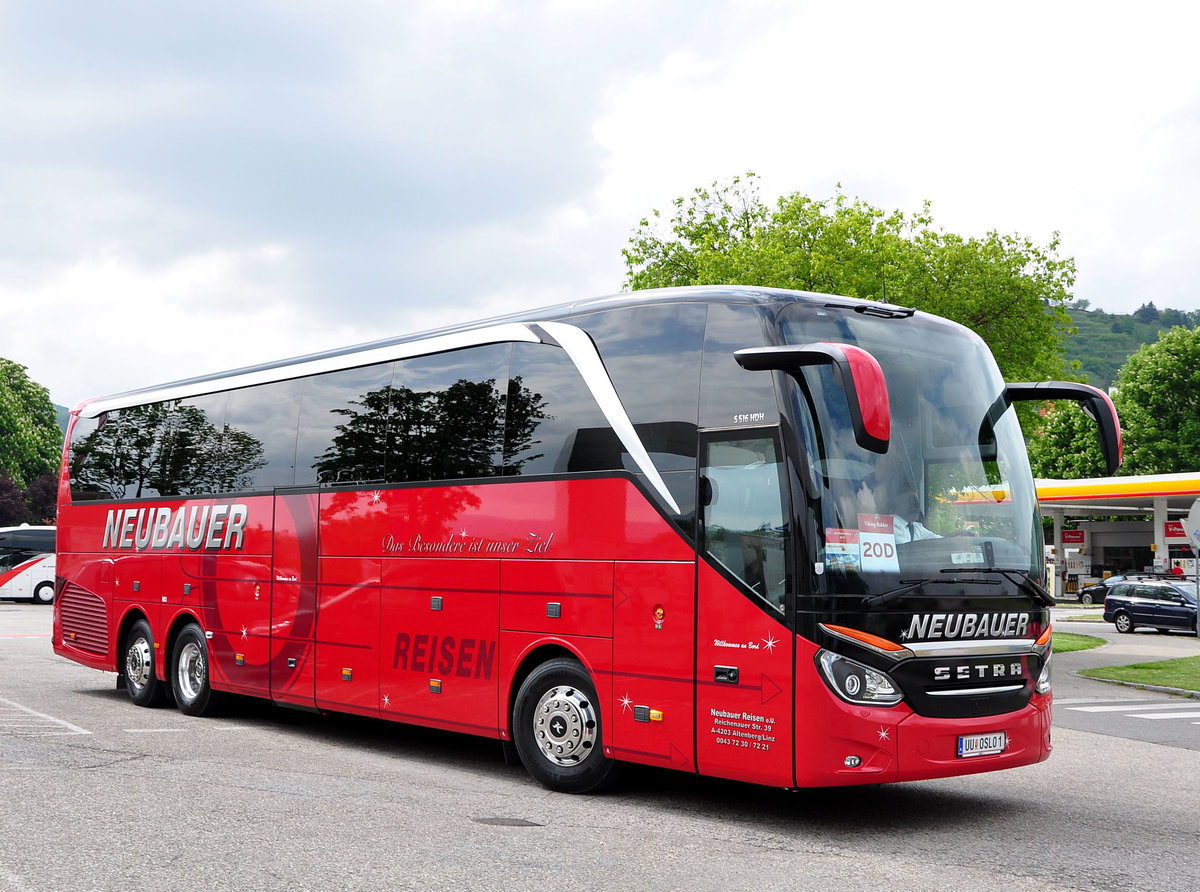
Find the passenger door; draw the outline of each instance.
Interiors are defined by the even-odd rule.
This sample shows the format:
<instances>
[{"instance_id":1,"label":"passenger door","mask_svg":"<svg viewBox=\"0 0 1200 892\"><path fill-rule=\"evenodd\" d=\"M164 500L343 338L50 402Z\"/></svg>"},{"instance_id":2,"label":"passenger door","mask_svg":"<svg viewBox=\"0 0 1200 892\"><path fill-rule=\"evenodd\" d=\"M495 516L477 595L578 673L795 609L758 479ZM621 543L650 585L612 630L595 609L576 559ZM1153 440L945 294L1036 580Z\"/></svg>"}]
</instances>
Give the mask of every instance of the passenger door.
<instances>
[{"instance_id":1,"label":"passenger door","mask_svg":"<svg viewBox=\"0 0 1200 892\"><path fill-rule=\"evenodd\" d=\"M700 556L698 571L696 714L697 766L701 773L787 787L793 784L792 724L794 637L786 622L791 602L785 464L775 428L760 428L717 433L701 439Z\"/></svg>"},{"instance_id":2,"label":"passenger door","mask_svg":"<svg viewBox=\"0 0 1200 892\"><path fill-rule=\"evenodd\" d=\"M309 494L286 494L276 500L271 596L271 628L270 673L272 698L278 701L310 707L315 706L315 661L314 657L318 576L318 543L317 496Z\"/></svg>"}]
</instances>

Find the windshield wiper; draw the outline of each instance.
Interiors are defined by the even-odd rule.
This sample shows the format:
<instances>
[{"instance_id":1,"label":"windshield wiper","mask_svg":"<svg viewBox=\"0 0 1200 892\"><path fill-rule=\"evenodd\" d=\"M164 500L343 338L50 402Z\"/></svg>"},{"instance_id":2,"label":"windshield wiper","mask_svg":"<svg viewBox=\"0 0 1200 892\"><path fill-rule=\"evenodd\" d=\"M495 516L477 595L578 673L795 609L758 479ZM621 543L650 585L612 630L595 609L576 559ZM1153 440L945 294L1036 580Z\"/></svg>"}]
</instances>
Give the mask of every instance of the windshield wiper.
<instances>
[{"instance_id":1,"label":"windshield wiper","mask_svg":"<svg viewBox=\"0 0 1200 892\"><path fill-rule=\"evenodd\" d=\"M899 580L903 583L907 583L898 588L870 598L864 599L863 606L867 608L874 608L885 605L906 593L925 585L932 584L960 584L966 580L958 578L949 579L938 577L933 577L916 580ZM979 584L988 585L998 585L998 582L976 580ZM952 569L942 572L957 572Z\"/></svg>"},{"instance_id":2,"label":"windshield wiper","mask_svg":"<svg viewBox=\"0 0 1200 892\"><path fill-rule=\"evenodd\" d=\"M994 573L1002 575L1027 593L1032 595L1034 600L1048 607L1057 605L1054 597L1043 587L1026 576L1019 570L1007 568L993 568L979 569L972 571L979 573Z\"/></svg>"}]
</instances>

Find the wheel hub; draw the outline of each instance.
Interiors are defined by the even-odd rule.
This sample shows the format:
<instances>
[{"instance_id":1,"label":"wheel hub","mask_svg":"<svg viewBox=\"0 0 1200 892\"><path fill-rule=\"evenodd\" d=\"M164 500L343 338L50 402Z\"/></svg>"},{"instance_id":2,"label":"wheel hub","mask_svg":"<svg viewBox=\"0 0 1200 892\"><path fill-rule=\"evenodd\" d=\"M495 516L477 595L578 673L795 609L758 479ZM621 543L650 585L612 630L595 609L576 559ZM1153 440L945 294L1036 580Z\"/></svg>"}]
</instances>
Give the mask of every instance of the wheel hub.
<instances>
[{"instance_id":1,"label":"wheel hub","mask_svg":"<svg viewBox=\"0 0 1200 892\"><path fill-rule=\"evenodd\" d=\"M140 689L146 686L150 680L152 661L151 647L146 639L139 637L128 646L126 656L125 667L126 683L136 689Z\"/></svg>"},{"instance_id":2,"label":"wheel hub","mask_svg":"<svg viewBox=\"0 0 1200 892\"><path fill-rule=\"evenodd\" d=\"M189 702L195 699L202 692L206 678L206 669L204 653L194 642L188 641L181 649L178 661L177 674L177 681L179 690Z\"/></svg>"},{"instance_id":3,"label":"wheel hub","mask_svg":"<svg viewBox=\"0 0 1200 892\"><path fill-rule=\"evenodd\" d=\"M534 713L534 736L543 755L552 763L562 766L576 765L587 756L595 744L597 724L595 710L588 698L577 688L561 685L549 689L541 698Z\"/></svg>"}]
</instances>

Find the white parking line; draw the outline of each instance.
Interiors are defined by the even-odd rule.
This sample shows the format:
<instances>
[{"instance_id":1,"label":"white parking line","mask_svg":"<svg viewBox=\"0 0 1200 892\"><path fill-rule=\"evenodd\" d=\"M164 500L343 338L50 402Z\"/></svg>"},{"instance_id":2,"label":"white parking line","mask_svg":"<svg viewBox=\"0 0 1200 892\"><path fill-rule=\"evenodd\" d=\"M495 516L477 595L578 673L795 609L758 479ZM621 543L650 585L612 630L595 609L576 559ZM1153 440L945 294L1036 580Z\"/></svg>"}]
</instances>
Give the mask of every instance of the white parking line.
<instances>
[{"instance_id":1,"label":"white parking line","mask_svg":"<svg viewBox=\"0 0 1200 892\"><path fill-rule=\"evenodd\" d=\"M1168 713L1131 713L1130 717L1146 719L1167 719L1190 718L1200 718L1200 711L1180 713L1178 712Z\"/></svg>"},{"instance_id":2,"label":"white parking line","mask_svg":"<svg viewBox=\"0 0 1200 892\"><path fill-rule=\"evenodd\" d=\"M169 733L184 733L185 729L177 728L148 728L144 729L124 729L125 733L138 734Z\"/></svg>"},{"instance_id":3,"label":"white parking line","mask_svg":"<svg viewBox=\"0 0 1200 892\"><path fill-rule=\"evenodd\" d=\"M1061 698L1055 697L1053 702L1054 706L1065 706L1077 704L1086 704L1109 703L1114 702L1109 698L1098 698L1094 697L1086 698Z\"/></svg>"},{"instance_id":4,"label":"white parking line","mask_svg":"<svg viewBox=\"0 0 1200 892\"><path fill-rule=\"evenodd\" d=\"M1067 707L1073 711L1090 712L1113 712L1146 709L1196 709L1198 705L1194 702L1182 703L1162 703L1131 701L1117 705L1079 706Z\"/></svg>"},{"instance_id":5,"label":"white parking line","mask_svg":"<svg viewBox=\"0 0 1200 892\"><path fill-rule=\"evenodd\" d=\"M8 711L19 712L25 715L34 717L43 721L36 723L23 723L16 721L9 721L0 716L0 733L5 733L9 727L16 729L15 733L24 736L34 734L38 735L69 734L90 735L92 732L55 717L38 712L13 701L0 697L0 703L7 707ZM35 730L45 727L45 722L67 730Z\"/></svg>"}]
</instances>

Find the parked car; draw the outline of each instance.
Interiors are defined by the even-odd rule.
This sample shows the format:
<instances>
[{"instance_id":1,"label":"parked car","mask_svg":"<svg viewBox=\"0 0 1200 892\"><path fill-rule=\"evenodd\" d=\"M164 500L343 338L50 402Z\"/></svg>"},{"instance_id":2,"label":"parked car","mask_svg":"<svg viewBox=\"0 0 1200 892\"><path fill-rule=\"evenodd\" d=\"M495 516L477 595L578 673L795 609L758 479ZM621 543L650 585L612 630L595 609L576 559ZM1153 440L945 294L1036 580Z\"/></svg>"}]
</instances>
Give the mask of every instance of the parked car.
<instances>
[{"instance_id":1,"label":"parked car","mask_svg":"<svg viewBox=\"0 0 1200 892\"><path fill-rule=\"evenodd\" d=\"M1115 575L1101 581L1087 585L1079 590L1079 602L1085 605L1102 604L1110 590L1115 586L1123 582L1131 582L1145 580L1175 582L1179 580L1177 576L1165 573L1158 574L1144 573L1130 573L1119 575Z\"/></svg>"},{"instance_id":2,"label":"parked car","mask_svg":"<svg viewBox=\"0 0 1200 892\"><path fill-rule=\"evenodd\" d=\"M1104 620L1114 623L1118 632L1129 633L1141 626L1156 628L1160 633L1175 629L1195 632L1196 626L1198 597L1196 584L1148 579L1123 581L1111 587L1104 602Z\"/></svg>"}]
</instances>

